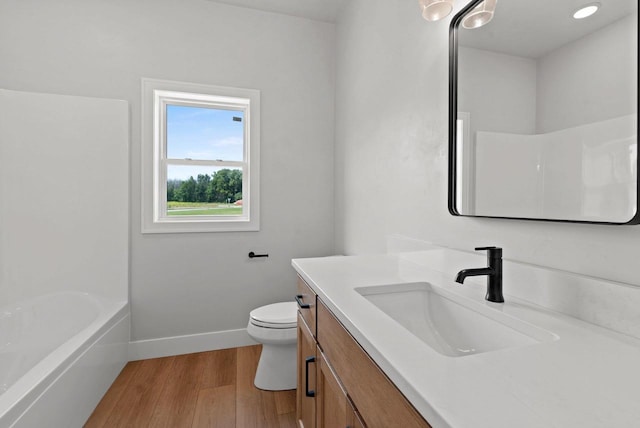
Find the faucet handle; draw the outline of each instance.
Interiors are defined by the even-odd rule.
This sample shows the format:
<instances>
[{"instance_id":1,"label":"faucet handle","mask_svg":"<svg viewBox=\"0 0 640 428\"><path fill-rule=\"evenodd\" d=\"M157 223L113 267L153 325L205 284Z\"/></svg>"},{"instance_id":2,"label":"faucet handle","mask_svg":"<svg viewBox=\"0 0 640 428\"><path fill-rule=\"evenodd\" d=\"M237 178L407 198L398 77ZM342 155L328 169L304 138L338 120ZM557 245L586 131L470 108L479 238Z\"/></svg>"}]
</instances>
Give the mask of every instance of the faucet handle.
<instances>
[{"instance_id":1,"label":"faucet handle","mask_svg":"<svg viewBox=\"0 0 640 428\"><path fill-rule=\"evenodd\" d=\"M502 256L502 248L494 246L488 246L486 247L476 247L475 250L478 251L488 251L487 256L490 258L501 258Z\"/></svg>"}]
</instances>

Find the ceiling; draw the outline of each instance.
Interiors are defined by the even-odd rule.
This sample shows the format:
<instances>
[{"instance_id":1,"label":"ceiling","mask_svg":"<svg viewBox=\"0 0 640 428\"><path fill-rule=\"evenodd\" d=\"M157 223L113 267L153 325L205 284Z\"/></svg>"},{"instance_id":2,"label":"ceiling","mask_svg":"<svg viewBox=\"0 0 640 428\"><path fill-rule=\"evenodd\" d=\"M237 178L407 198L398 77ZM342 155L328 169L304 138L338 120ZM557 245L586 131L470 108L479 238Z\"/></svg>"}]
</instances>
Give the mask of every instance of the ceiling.
<instances>
[{"instance_id":1,"label":"ceiling","mask_svg":"<svg viewBox=\"0 0 640 428\"><path fill-rule=\"evenodd\" d=\"M526 57L537 58L565 44L578 39L634 12L637 13L638 0L599 0L602 6L599 12L591 17L578 21L572 18L573 12L581 5L593 3L593 0L498 0L494 19L487 25L478 29L460 31L460 45ZM219 3L300 17L320 21L335 23L342 7L348 0L209 0ZM455 0L456 4L460 7L471 0ZM387 0L391 1L419 1L417 0Z\"/></svg>"},{"instance_id":2,"label":"ceiling","mask_svg":"<svg viewBox=\"0 0 640 428\"><path fill-rule=\"evenodd\" d=\"M210 0L219 3L278 13L332 23L336 22L338 13L342 6L347 0Z\"/></svg>"},{"instance_id":3,"label":"ceiling","mask_svg":"<svg viewBox=\"0 0 640 428\"><path fill-rule=\"evenodd\" d=\"M572 19L573 12L581 6L595 2L592 0L536 0L526 1L498 0L493 20L488 24L477 29L459 31L459 44L466 46L524 57L537 58L564 45L587 35L626 16L637 13L638 0L599 0L601 7L599 11L590 17L580 20Z\"/></svg>"}]
</instances>

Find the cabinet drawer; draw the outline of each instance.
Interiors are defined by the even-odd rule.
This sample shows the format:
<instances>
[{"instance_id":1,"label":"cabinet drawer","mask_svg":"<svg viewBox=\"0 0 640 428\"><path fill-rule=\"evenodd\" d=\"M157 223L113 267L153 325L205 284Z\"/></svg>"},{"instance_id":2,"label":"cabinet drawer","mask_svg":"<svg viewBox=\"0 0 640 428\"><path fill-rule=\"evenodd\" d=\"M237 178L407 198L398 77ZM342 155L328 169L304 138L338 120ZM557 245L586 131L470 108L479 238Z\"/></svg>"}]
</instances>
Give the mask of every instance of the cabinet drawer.
<instances>
[{"instance_id":1,"label":"cabinet drawer","mask_svg":"<svg viewBox=\"0 0 640 428\"><path fill-rule=\"evenodd\" d=\"M426 428L431 427L413 407L333 315L318 298L317 311L317 339L320 347L341 381L365 423L370 428L402 427L407 428Z\"/></svg>"},{"instance_id":2,"label":"cabinet drawer","mask_svg":"<svg viewBox=\"0 0 640 428\"><path fill-rule=\"evenodd\" d=\"M316 294L306 283L302 278L298 277L296 301L298 302L299 310L306 324L310 329L314 337L316 336L316 312L317 308L316 303Z\"/></svg>"}]
</instances>

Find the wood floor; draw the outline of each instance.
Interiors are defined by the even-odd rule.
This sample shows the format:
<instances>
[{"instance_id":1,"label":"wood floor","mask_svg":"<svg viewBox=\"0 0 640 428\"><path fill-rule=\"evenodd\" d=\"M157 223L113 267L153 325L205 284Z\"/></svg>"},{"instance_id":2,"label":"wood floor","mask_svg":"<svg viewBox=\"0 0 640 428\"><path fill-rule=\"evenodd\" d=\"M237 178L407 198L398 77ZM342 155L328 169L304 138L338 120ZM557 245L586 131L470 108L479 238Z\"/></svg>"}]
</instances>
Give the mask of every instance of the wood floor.
<instances>
[{"instance_id":1,"label":"wood floor","mask_svg":"<svg viewBox=\"0 0 640 428\"><path fill-rule=\"evenodd\" d=\"M85 425L88 428L106 427L110 428L127 427L164 427L171 428L190 427L295 428L295 390L276 392L259 390L253 386L253 382L261 347L257 346L246 347L130 362L127 364L101 401Z\"/></svg>"}]
</instances>

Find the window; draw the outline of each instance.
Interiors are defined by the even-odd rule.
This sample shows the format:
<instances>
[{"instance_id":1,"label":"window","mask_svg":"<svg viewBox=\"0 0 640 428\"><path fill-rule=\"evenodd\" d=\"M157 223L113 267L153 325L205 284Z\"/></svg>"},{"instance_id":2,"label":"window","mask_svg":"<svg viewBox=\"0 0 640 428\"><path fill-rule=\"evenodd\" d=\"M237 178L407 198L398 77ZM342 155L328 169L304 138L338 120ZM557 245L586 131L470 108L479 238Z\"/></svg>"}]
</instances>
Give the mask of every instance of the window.
<instances>
[{"instance_id":1,"label":"window","mask_svg":"<svg viewBox=\"0 0 640 428\"><path fill-rule=\"evenodd\" d=\"M259 231L259 91L147 79L143 79L143 139L142 144L143 182L142 232L147 233L238 231Z\"/></svg>"}]
</instances>

